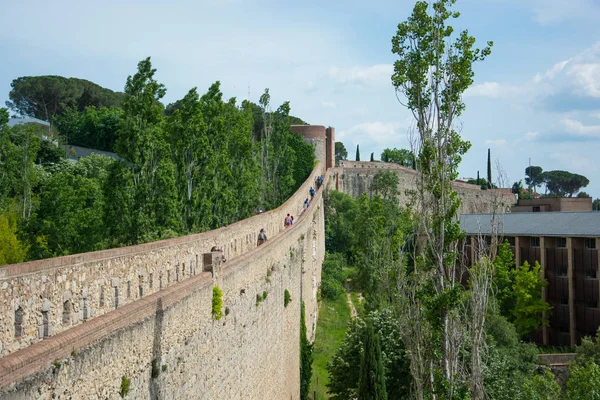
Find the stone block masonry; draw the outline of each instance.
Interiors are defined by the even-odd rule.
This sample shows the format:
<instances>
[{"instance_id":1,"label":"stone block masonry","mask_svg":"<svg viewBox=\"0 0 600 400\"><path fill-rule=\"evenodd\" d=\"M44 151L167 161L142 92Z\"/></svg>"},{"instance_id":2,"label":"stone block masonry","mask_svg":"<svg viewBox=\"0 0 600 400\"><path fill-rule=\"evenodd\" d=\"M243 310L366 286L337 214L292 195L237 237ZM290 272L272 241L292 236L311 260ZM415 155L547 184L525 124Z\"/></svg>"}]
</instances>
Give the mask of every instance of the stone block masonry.
<instances>
[{"instance_id":1,"label":"stone block masonry","mask_svg":"<svg viewBox=\"0 0 600 400\"><path fill-rule=\"evenodd\" d=\"M287 212L298 217L315 177L323 173L323 162L320 162L299 190L279 208L216 230L152 243L4 266L0 268L0 348L0 357L7 355L137 300L196 275L202 271L202 254L208 252L213 245L221 247L229 261L256 248L259 229L264 228L269 239L284 230L283 221Z\"/></svg>"},{"instance_id":2,"label":"stone block masonry","mask_svg":"<svg viewBox=\"0 0 600 400\"><path fill-rule=\"evenodd\" d=\"M417 190L418 171L392 163L344 161L344 167L333 168L328 170L328 188L337 190L348 194L356 198L364 193L369 194L374 175L379 171L391 171L397 174L399 182L398 187L400 204L408 204L410 200L410 191ZM462 200L460 213L473 214L508 211L515 202L515 195L506 189L482 190L476 185L472 185L460 182L453 182L452 186Z\"/></svg>"},{"instance_id":3,"label":"stone block masonry","mask_svg":"<svg viewBox=\"0 0 600 400\"><path fill-rule=\"evenodd\" d=\"M299 399L299 329L301 300L305 300L307 331L314 338L317 309L317 292L325 249L322 191L318 191L309 208L296 224L270 239L266 244L249 250L216 269L215 275L201 272L105 314L0 359L0 399L119 399L123 376L130 380L129 399ZM223 318L217 321L212 318L212 288L216 285L223 291ZM290 291L292 302L284 307L284 290Z\"/></svg>"}]
</instances>

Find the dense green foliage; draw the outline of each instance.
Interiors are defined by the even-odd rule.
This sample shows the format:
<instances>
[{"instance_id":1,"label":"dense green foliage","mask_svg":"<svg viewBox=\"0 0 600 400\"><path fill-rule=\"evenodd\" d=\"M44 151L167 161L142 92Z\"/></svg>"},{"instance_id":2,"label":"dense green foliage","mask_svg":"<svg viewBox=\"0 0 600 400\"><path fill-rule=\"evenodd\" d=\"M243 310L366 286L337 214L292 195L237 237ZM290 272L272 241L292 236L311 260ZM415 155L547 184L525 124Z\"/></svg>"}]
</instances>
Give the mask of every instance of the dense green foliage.
<instances>
[{"instance_id":1,"label":"dense green foliage","mask_svg":"<svg viewBox=\"0 0 600 400\"><path fill-rule=\"evenodd\" d=\"M343 281L344 277L343 268L345 261L344 255L340 253L326 253L325 259L322 266L322 277L320 289L322 297L333 300L340 296L344 292Z\"/></svg>"},{"instance_id":2,"label":"dense green foliage","mask_svg":"<svg viewBox=\"0 0 600 400\"><path fill-rule=\"evenodd\" d=\"M0 240L3 244L0 264L64 255L145 242L217 228L251 216L255 210L275 208L288 198L309 175L316 163L312 146L290 132L290 124L299 120L289 116L290 105L286 102L275 112L267 111L268 101L263 101L261 108L261 127L256 134L253 105L245 100L240 106L235 99L224 100L218 81L201 97L194 88L166 114L160 102L166 91L165 86L154 79L155 72L149 58L138 63L138 71L127 79L124 95L98 89L90 82L54 77L47 79L21 79L14 81L14 106L21 112L38 116L39 110L25 109L36 96L52 96L53 108L49 112L60 134L68 143L116 152L121 160L94 155L72 163L64 159L65 153L46 127L31 123L8 128L8 111L0 108ZM43 91L39 85L49 85Z\"/></svg>"},{"instance_id":3,"label":"dense green foliage","mask_svg":"<svg viewBox=\"0 0 600 400\"><path fill-rule=\"evenodd\" d=\"M113 91L86 80L75 78L67 78L59 76L24 76L12 81L9 95L10 101L6 103L9 108L18 113L51 122L54 116L60 114L70 107L74 107L79 111L83 111L87 106L102 107L120 106L126 98L125 94Z\"/></svg>"},{"instance_id":4,"label":"dense green foliage","mask_svg":"<svg viewBox=\"0 0 600 400\"><path fill-rule=\"evenodd\" d=\"M415 157L414 153L409 150L405 149L399 149L395 148L391 149L387 148L382 151L381 157L381 161L384 162L396 163L409 168L415 168Z\"/></svg>"},{"instance_id":5,"label":"dense green foliage","mask_svg":"<svg viewBox=\"0 0 600 400\"><path fill-rule=\"evenodd\" d=\"M380 343L379 335L375 333L371 323L367 323L364 341L364 347L361 354L360 371L358 385L358 398L366 400L387 400L387 394L385 380L385 376Z\"/></svg>"},{"instance_id":6,"label":"dense green foliage","mask_svg":"<svg viewBox=\"0 0 600 400\"><path fill-rule=\"evenodd\" d=\"M358 318L351 321L345 339L328 364L328 369L330 377L329 391L333 399L350 399L357 398L358 392L358 384L360 380L360 368L362 354L366 351L365 344L368 323L372 324L374 333L378 335L381 348L381 358L384 371L386 391L389 399L396 399L407 398L410 392L411 379L408 360L406 356L404 347L400 336L399 327L395 320L394 316L388 308L380 311L371 312L366 319Z\"/></svg>"},{"instance_id":7,"label":"dense green foliage","mask_svg":"<svg viewBox=\"0 0 600 400\"><path fill-rule=\"evenodd\" d=\"M343 160L347 160L348 154L347 150L342 142L335 142L335 163L338 164Z\"/></svg>"},{"instance_id":8,"label":"dense green foliage","mask_svg":"<svg viewBox=\"0 0 600 400\"><path fill-rule=\"evenodd\" d=\"M303 400L307 400L309 397L309 390L312 373L313 353L313 346L307 338L307 333L305 315L305 305L303 300L301 304L300 323L300 398Z\"/></svg>"},{"instance_id":9,"label":"dense green foliage","mask_svg":"<svg viewBox=\"0 0 600 400\"><path fill-rule=\"evenodd\" d=\"M530 166L525 169L525 182L529 187L530 190L540 187L543 183L546 187L546 191L545 195L555 197L571 197L589 184L589 179L584 176L566 171L559 170L547 171L543 171L542 167L538 166Z\"/></svg>"},{"instance_id":10,"label":"dense green foliage","mask_svg":"<svg viewBox=\"0 0 600 400\"><path fill-rule=\"evenodd\" d=\"M222 295L223 297L222 291L218 286L214 286L212 293L212 309L211 311L213 320L218 320L222 318L223 314L222 309L223 304Z\"/></svg>"},{"instance_id":11,"label":"dense green foliage","mask_svg":"<svg viewBox=\"0 0 600 400\"><path fill-rule=\"evenodd\" d=\"M115 144L120 123L123 113L122 108L110 107L112 108L104 107L87 106L82 112L73 106L66 109L54 118L54 125L63 139L68 144L111 152L115 152Z\"/></svg>"},{"instance_id":12,"label":"dense green foliage","mask_svg":"<svg viewBox=\"0 0 600 400\"><path fill-rule=\"evenodd\" d=\"M540 266L537 261L531 268L526 260L514 273L514 282L513 289L515 300L515 306L512 312L515 318L514 323L519 333L524 336L538 329L542 325L548 325L548 314L551 309L548 303L542 300L540 296L541 291L548 283L546 280L540 277Z\"/></svg>"}]
</instances>

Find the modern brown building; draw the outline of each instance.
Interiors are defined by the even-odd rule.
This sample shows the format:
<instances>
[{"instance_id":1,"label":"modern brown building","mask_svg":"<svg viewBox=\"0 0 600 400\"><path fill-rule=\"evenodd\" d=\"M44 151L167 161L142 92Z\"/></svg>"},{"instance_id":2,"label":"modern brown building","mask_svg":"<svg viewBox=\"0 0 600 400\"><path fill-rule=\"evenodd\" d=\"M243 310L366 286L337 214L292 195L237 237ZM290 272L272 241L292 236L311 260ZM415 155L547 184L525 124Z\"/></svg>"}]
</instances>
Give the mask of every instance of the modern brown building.
<instances>
[{"instance_id":1,"label":"modern brown building","mask_svg":"<svg viewBox=\"0 0 600 400\"><path fill-rule=\"evenodd\" d=\"M600 264L600 212L595 211L587 212L524 212L501 214L494 217L490 214L477 214L461 215L461 227L471 238L466 252L472 253L477 236L488 237L496 232L510 243L517 265L522 265L526 260L529 264L540 263L543 275L548 282L547 288L543 291L542 296L553 308L548 327L543 329L534 336L535 341L542 344L557 346L573 346L580 343L583 336L595 335L597 329L600 324L600 273L598 269ZM472 254L467 254L469 261L474 258Z\"/></svg>"},{"instance_id":2,"label":"modern brown building","mask_svg":"<svg viewBox=\"0 0 600 400\"><path fill-rule=\"evenodd\" d=\"M516 205L512 207L511 212L567 212L592 211L592 198L560 197L542 197L544 198L528 199L519 199Z\"/></svg>"}]
</instances>

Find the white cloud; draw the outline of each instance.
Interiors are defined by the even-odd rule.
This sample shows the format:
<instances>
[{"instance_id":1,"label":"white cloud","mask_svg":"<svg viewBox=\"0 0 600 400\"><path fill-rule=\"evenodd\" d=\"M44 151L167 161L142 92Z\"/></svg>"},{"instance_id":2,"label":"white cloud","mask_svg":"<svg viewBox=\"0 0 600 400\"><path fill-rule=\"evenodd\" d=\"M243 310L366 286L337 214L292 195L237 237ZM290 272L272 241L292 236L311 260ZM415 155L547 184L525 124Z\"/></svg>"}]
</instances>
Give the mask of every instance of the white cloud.
<instances>
[{"instance_id":1,"label":"white cloud","mask_svg":"<svg viewBox=\"0 0 600 400\"><path fill-rule=\"evenodd\" d=\"M360 85L371 84L378 84L387 83L391 85L391 76L393 72L393 66L390 64L377 64L369 66L362 66L348 67L348 68L333 66L329 68L328 77L340 83L347 84L356 84Z\"/></svg>"},{"instance_id":2,"label":"white cloud","mask_svg":"<svg viewBox=\"0 0 600 400\"><path fill-rule=\"evenodd\" d=\"M321 104L322 107L334 109L336 108L336 103L334 102L326 101L322 101Z\"/></svg>"},{"instance_id":3,"label":"white cloud","mask_svg":"<svg viewBox=\"0 0 600 400\"><path fill-rule=\"evenodd\" d=\"M484 83L472 86L465 92L464 97L487 97L495 99L504 98L509 98L514 97L519 94L523 92L523 89L516 86L501 84L497 82L484 82Z\"/></svg>"},{"instance_id":4,"label":"white cloud","mask_svg":"<svg viewBox=\"0 0 600 400\"><path fill-rule=\"evenodd\" d=\"M533 80L534 83L538 83L544 80L551 79L553 79L558 73L562 71L565 67L571 60L571 59L563 61L562 61L555 64L543 74L539 73L537 73Z\"/></svg>"},{"instance_id":5,"label":"white cloud","mask_svg":"<svg viewBox=\"0 0 600 400\"><path fill-rule=\"evenodd\" d=\"M408 147L407 134L406 135L407 127L397 122L386 122L377 121L373 122L362 122L347 129L336 132L336 140L342 141L346 144L352 143L353 146L357 145L361 145L365 148L376 150L382 149L386 147Z\"/></svg>"},{"instance_id":6,"label":"white cloud","mask_svg":"<svg viewBox=\"0 0 600 400\"><path fill-rule=\"evenodd\" d=\"M528 141L535 141L540 135L540 133L538 132L526 132L524 136L524 139Z\"/></svg>"},{"instance_id":7,"label":"white cloud","mask_svg":"<svg viewBox=\"0 0 600 400\"><path fill-rule=\"evenodd\" d=\"M575 136L589 138L600 138L600 125L585 125L582 123L580 121L568 118L563 118L561 122L566 131L571 134Z\"/></svg>"}]
</instances>

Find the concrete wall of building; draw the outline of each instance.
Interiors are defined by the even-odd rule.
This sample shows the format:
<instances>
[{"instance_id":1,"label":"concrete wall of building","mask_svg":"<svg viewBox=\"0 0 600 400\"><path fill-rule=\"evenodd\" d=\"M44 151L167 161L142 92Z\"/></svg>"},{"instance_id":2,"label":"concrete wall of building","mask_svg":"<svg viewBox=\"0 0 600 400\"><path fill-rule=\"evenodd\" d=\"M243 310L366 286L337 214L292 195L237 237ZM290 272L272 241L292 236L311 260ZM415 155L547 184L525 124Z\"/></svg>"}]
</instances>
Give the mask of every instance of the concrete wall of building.
<instances>
[{"instance_id":1,"label":"concrete wall of building","mask_svg":"<svg viewBox=\"0 0 600 400\"><path fill-rule=\"evenodd\" d=\"M218 268L213 276L207 272L197 274L98 317L0 359L0 398L5 399L55 398L118 399L123 375L132 381L128 398L201 399L299 399L299 332L301 299L305 302L308 334L314 338L317 315L317 291L321 276L321 266L325 251L323 203L320 190L296 224L274 236L264 245L249 250ZM223 318L216 322L211 316L212 286L219 286L223 292ZM162 248L135 255L149 261L156 257L159 265L168 262L174 254ZM244 221L239 224L249 224L255 231L266 224L262 216ZM284 308L284 290L290 291L292 302ZM266 300L257 302L257 296L267 293ZM95 263L87 267L92 270L102 270ZM155 376L151 373L154 359Z\"/></svg>"},{"instance_id":2,"label":"concrete wall of building","mask_svg":"<svg viewBox=\"0 0 600 400\"><path fill-rule=\"evenodd\" d=\"M411 198L410 191L416 190L417 171L392 163L344 161L342 167L329 169L329 174L328 188L338 190L356 197L364 193L370 193L370 188L375 174L380 170L391 171L397 174L399 182L398 188L399 192L398 196L402 204L408 204ZM483 190L478 186L454 181L453 187L462 199L460 213L483 213L492 212L496 207L504 212L515 202L515 196L510 191L501 189L493 190Z\"/></svg>"}]
</instances>

